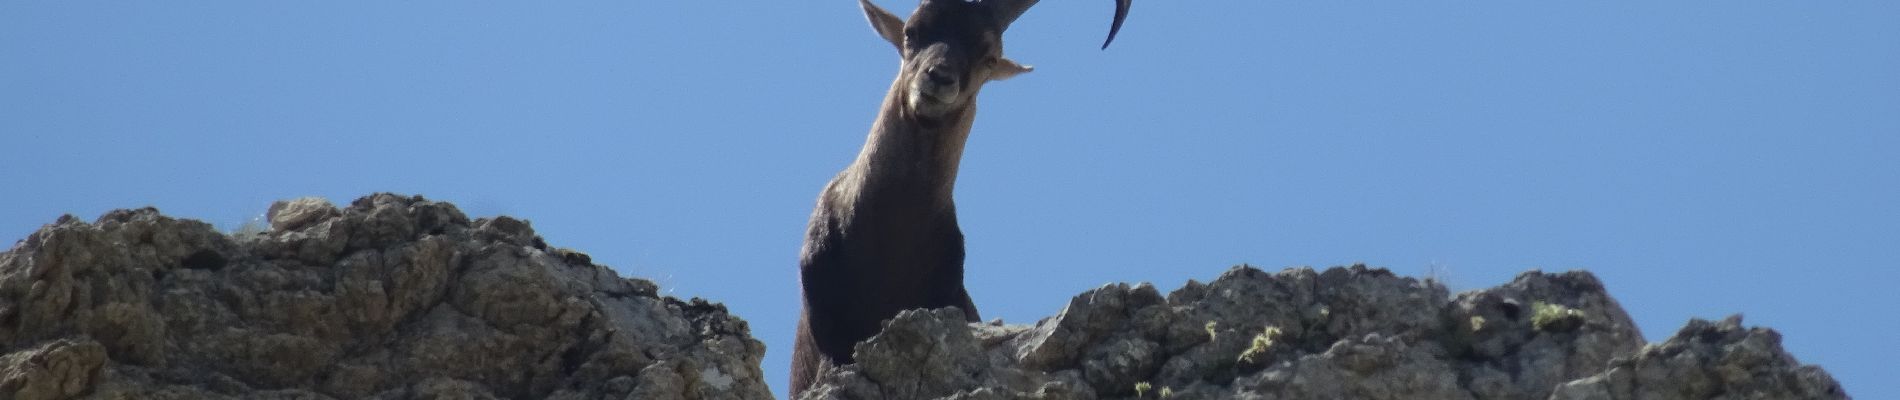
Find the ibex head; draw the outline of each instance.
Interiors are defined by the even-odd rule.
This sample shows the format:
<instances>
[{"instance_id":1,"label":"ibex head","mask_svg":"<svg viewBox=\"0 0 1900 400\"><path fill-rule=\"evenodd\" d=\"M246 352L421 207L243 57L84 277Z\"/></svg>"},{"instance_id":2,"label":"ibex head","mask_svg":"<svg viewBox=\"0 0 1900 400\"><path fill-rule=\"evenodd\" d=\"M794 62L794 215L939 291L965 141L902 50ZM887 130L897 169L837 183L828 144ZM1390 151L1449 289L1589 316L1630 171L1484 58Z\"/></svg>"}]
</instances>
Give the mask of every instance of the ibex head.
<instances>
[{"instance_id":1,"label":"ibex head","mask_svg":"<svg viewBox=\"0 0 1900 400\"><path fill-rule=\"evenodd\" d=\"M897 81L905 87L903 108L920 117L933 118L968 107L983 84L990 81L1006 79L1033 69L1003 57L1001 35L1012 23L1039 0L923 0L907 22L865 0L859 0L872 26L879 35L896 47L903 62ZM1126 16L1131 0L1116 0L1116 13L1104 49L1113 41Z\"/></svg>"}]
</instances>

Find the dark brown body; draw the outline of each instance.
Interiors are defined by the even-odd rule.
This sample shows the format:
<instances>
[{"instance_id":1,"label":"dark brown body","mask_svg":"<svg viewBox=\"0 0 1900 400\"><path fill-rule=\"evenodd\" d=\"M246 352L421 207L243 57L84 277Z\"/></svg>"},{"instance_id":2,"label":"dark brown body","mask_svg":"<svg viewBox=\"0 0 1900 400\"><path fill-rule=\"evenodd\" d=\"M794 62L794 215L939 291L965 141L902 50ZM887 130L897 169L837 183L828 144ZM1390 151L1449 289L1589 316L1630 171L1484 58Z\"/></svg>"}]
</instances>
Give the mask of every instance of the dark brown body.
<instances>
[{"instance_id":1,"label":"dark brown body","mask_svg":"<svg viewBox=\"0 0 1900 400\"><path fill-rule=\"evenodd\" d=\"M791 387L794 395L806 389L822 364L851 364L853 345L879 332L881 322L906 309L958 306L972 322L980 317L963 284L964 243L951 196L959 157L975 110L971 106L948 115L950 121L921 120L907 111L883 112L858 159L824 188L808 225L800 265L804 309L796 332ZM908 95L900 83L894 85L885 105L902 104Z\"/></svg>"},{"instance_id":2,"label":"dark brown body","mask_svg":"<svg viewBox=\"0 0 1900 400\"><path fill-rule=\"evenodd\" d=\"M824 366L852 363L855 344L879 332L881 323L906 309L959 307L970 321L979 321L979 314L963 284L964 244L952 196L962 153L975 116L975 97L985 83L1029 72L1029 68L1001 56L1002 31L1037 0L923 0L907 22L864 0L859 0L870 23L880 36L897 48L904 63L886 95L864 145L854 162L825 186L809 222L799 263L803 307L795 336L790 393L794 399L809 388ZM1110 41L1126 13L1129 0L1118 0Z\"/></svg>"}]
</instances>

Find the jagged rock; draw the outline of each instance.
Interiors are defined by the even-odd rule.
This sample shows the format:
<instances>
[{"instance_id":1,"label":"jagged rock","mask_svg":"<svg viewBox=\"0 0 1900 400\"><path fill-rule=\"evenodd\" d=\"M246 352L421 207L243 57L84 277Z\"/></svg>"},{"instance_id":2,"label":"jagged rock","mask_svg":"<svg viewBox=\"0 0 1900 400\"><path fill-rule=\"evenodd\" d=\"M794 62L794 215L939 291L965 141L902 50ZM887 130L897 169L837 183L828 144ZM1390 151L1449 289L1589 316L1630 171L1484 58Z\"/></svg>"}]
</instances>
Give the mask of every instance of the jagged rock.
<instances>
[{"instance_id":1,"label":"jagged rock","mask_svg":"<svg viewBox=\"0 0 1900 400\"><path fill-rule=\"evenodd\" d=\"M1443 286L1360 266L1324 270L1290 269L1272 275L1243 265L1207 284L1191 282L1163 298L1151 285L1112 284L1077 295L1061 313L1032 325L968 325L954 309L905 311L885 325L884 331L856 347L856 364L822 370L815 385L801 400L885 399L1497 399L1840 398L1841 390L1817 367L1800 365L1781 351L1773 332L1694 322L1669 343L1645 348L1634 324L1591 273L1526 273L1499 287L1450 296ZM1664 385L1696 385L1700 392ZM1687 397L1656 397L1662 391ZM1634 360L1615 358L1640 351Z\"/></svg>"},{"instance_id":2,"label":"jagged rock","mask_svg":"<svg viewBox=\"0 0 1900 400\"><path fill-rule=\"evenodd\" d=\"M1546 398L1556 385L1601 371L1613 357L1629 354L1641 348L1644 340L1633 322L1592 274L1580 271L1552 274L1533 271L1520 274L1512 282L1498 287L1458 294L1448 306L1444 340L1440 340L1460 374L1460 378L1478 399L1509 399Z\"/></svg>"},{"instance_id":3,"label":"jagged rock","mask_svg":"<svg viewBox=\"0 0 1900 400\"><path fill-rule=\"evenodd\" d=\"M514 398L604 399L608 398L757 399L770 397L759 368L764 345L750 337L748 326L717 304L659 296L652 282L622 278L578 252L546 246L526 222L505 217L471 221L451 204L380 193L359 199L341 211L318 198L273 204L267 232L233 239L201 222L168 218L151 209L112 211L90 224L69 216L42 228L0 256L0 386L0 399L152 399L265 398L303 399Z\"/></svg>"},{"instance_id":4,"label":"jagged rock","mask_svg":"<svg viewBox=\"0 0 1900 400\"><path fill-rule=\"evenodd\" d=\"M61 399L78 395L90 389L106 359L105 348L95 341L62 339L48 342L32 348L0 356L0 390L0 394L7 394L9 399L27 400Z\"/></svg>"},{"instance_id":5,"label":"jagged rock","mask_svg":"<svg viewBox=\"0 0 1900 400\"><path fill-rule=\"evenodd\" d=\"M294 231L314 222L339 215L340 211L326 199L317 197L305 197L291 200L275 202L267 209L266 218L270 229L278 231Z\"/></svg>"},{"instance_id":6,"label":"jagged rock","mask_svg":"<svg viewBox=\"0 0 1900 400\"><path fill-rule=\"evenodd\" d=\"M1818 367L1802 365L1782 349L1779 332L1765 328L1742 328L1740 316L1732 316L1717 323L1695 319L1663 343L1646 347L1632 357L1617 358L1606 371L1564 384L1550 398L1554 400L1652 399L1659 400L1684 399L1844 399L1848 397L1837 382Z\"/></svg>"},{"instance_id":7,"label":"jagged rock","mask_svg":"<svg viewBox=\"0 0 1900 400\"><path fill-rule=\"evenodd\" d=\"M759 365L765 348L718 303L662 297L650 281L623 278L578 252L548 246L525 221L504 217L470 220L450 204L379 193L340 209L321 199L300 199L272 205L267 230L230 237L201 222L168 218L151 209L112 211L90 224L65 216L0 254L0 399L770 399ZM1693 321L1665 343L1647 346L1629 317L1589 272L1525 272L1503 286L1451 296L1443 286L1361 266L1267 272L1242 265L1205 284L1192 281L1165 296L1150 284L1111 284L1076 295L1062 312L1031 325L969 324L956 308L905 311L885 323L883 331L855 348L857 364L827 369L802 399L1090 400L1099 399L1839 399L1848 397L1828 374L1786 355L1774 330L1741 327L1740 319Z\"/></svg>"}]
</instances>

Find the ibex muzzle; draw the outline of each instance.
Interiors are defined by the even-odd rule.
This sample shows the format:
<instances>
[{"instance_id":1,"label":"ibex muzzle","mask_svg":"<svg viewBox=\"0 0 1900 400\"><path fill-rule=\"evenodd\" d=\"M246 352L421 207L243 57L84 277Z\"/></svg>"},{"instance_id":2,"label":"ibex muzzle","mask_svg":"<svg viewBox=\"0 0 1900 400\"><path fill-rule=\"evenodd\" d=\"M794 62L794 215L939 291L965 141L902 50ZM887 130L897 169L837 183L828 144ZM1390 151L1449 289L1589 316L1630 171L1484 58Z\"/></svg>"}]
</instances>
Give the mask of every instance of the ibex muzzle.
<instances>
[{"instance_id":1,"label":"ibex muzzle","mask_svg":"<svg viewBox=\"0 0 1900 400\"><path fill-rule=\"evenodd\" d=\"M907 22L865 0L859 2L875 31L898 50L903 62L857 159L824 187L809 223L799 263L803 309L795 336L790 393L795 397L809 388L822 366L853 363L853 345L877 333L881 322L906 309L958 306L972 322L980 317L963 284L964 239L957 224L952 192L962 152L974 118L976 94L986 82L1006 79L1032 69L1003 57L1001 34L1037 0L924 0ZM1104 48L1113 40L1125 17L1131 0L1117 0L1116 16Z\"/></svg>"}]
</instances>

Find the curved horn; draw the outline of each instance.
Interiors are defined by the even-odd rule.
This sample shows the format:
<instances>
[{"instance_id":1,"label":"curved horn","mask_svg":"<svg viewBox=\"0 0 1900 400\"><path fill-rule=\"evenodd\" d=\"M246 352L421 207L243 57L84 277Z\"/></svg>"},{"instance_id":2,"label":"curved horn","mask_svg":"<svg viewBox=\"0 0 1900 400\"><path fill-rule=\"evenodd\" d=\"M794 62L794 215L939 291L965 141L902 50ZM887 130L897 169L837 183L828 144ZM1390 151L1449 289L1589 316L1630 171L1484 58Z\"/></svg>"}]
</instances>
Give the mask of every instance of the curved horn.
<instances>
[{"instance_id":1,"label":"curved horn","mask_svg":"<svg viewBox=\"0 0 1900 400\"><path fill-rule=\"evenodd\" d=\"M1116 9L1110 32L1101 48L1105 50L1114 39L1122 26L1131 5L1132 0L1116 0Z\"/></svg>"},{"instance_id":2,"label":"curved horn","mask_svg":"<svg viewBox=\"0 0 1900 400\"><path fill-rule=\"evenodd\" d=\"M1039 0L989 0L1001 28L1005 30L1019 17L1031 7L1035 5ZM1103 50L1110 45L1115 38L1123 24L1130 8L1132 0L1116 0L1116 8L1110 31L1102 47Z\"/></svg>"}]
</instances>

